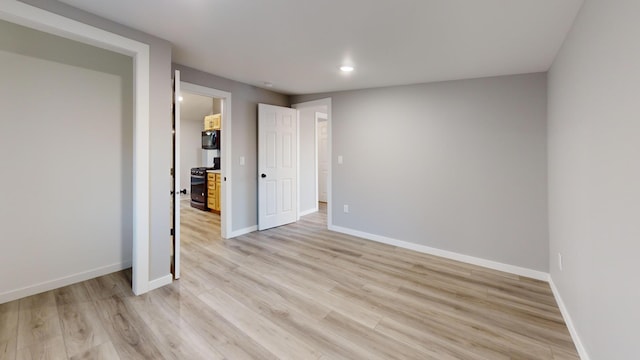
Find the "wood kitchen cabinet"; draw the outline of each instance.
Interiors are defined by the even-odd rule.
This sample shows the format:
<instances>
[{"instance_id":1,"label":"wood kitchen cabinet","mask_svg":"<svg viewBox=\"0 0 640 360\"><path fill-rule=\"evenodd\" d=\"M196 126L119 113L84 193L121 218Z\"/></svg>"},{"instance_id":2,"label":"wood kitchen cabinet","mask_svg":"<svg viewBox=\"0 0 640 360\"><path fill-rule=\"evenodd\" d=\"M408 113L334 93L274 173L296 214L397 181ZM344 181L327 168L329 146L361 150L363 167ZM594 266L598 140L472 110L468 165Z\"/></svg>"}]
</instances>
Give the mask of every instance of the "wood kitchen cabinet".
<instances>
[{"instance_id":1,"label":"wood kitchen cabinet","mask_svg":"<svg viewBox=\"0 0 640 360\"><path fill-rule=\"evenodd\" d=\"M221 178L221 174L217 173L212 173L208 172L207 175L207 192L208 190L207 204L208 208L213 212L220 213L220 196Z\"/></svg>"},{"instance_id":2,"label":"wood kitchen cabinet","mask_svg":"<svg viewBox=\"0 0 640 360\"><path fill-rule=\"evenodd\" d=\"M215 114L213 115L209 115L204 117L204 129L205 131L212 130L220 130L221 128L221 114Z\"/></svg>"}]
</instances>

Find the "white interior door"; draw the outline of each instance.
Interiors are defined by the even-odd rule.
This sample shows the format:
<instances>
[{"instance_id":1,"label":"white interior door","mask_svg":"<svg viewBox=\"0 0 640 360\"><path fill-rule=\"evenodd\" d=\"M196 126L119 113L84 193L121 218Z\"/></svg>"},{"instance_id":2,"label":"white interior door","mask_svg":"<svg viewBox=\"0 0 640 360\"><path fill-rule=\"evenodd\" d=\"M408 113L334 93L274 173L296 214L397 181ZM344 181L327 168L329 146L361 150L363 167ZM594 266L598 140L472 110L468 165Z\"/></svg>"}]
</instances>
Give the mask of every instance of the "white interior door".
<instances>
[{"instance_id":1,"label":"white interior door","mask_svg":"<svg viewBox=\"0 0 640 360\"><path fill-rule=\"evenodd\" d=\"M180 72L176 70L174 76L173 87L174 85L173 108L173 184L172 199L173 215L172 219L173 223L173 246L172 267L174 279L180 279L180 196L181 194L180 189L181 185L180 180L180 173L181 169L180 158L180 141L181 137L180 126Z\"/></svg>"},{"instance_id":2,"label":"white interior door","mask_svg":"<svg viewBox=\"0 0 640 360\"><path fill-rule=\"evenodd\" d=\"M318 145L318 201L323 202L327 202L327 189L329 165L328 150L328 121L324 120L325 121L318 121L317 125Z\"/></svg>"},{"instance_id":3,"label":"white interior door","mask_svg":"<svg viewBox=\"0 0 640 360\"><path fill-rule=\"evenodd\" d=\"M258 204L259 211L258 222L258 229L263 230L297 221L297 110L289 108L263 104L259 104L258 127Z\"/></svg>"}]
</instances>

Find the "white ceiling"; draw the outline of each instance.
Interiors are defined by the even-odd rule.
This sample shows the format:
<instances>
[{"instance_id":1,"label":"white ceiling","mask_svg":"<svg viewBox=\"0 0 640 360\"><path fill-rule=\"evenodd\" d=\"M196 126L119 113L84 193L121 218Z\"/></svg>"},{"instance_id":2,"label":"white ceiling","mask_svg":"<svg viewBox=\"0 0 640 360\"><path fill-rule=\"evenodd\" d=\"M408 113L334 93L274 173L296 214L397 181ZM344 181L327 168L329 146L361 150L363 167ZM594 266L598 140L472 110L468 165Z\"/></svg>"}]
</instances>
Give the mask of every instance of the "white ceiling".
<instances>
[{"instance_id":1,"label":"white ceiling","mask_svg":"<svg viewBox=\"0 0 640 360\"><path fill-rule=\"evenodd\" d=\"M60 0L65 3L170 41L173 45L173 61L214 74L262 87L266 81L273 83L273 90L291 94L299 94L534 72L547 71L584 0L270 0ZM348 75L342 74L338 67L344 63L352 63L357 70Z\"/></svg>"}]
</instances>

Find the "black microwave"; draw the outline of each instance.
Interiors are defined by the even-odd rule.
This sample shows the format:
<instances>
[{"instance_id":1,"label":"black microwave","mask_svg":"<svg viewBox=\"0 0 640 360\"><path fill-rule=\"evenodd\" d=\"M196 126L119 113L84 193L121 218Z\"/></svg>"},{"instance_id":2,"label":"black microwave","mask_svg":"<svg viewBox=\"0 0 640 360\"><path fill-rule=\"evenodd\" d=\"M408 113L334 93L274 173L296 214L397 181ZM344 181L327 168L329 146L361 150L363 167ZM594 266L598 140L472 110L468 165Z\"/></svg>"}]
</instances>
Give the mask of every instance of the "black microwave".
<instances>
[{"instance_id":1,"label":"black microwave","mask_svg":"<svg viewBox=\"0 0 640 360\"><path fill-rule=\"evenodd\" d=\"M220 149L220 130L208 130L202 132L202 149Z\"/></svg>"}]
</instances>

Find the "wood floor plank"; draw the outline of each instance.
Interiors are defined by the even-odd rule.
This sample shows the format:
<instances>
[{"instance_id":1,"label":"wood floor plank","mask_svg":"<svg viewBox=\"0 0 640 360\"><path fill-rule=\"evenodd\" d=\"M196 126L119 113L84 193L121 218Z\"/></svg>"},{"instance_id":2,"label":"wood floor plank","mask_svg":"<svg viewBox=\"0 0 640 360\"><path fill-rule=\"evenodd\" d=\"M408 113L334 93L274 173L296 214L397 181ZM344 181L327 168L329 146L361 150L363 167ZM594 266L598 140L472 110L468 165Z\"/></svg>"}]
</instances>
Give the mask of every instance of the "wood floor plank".
<instances>
[{"instance_id":1,"label":"wood floor plank","mask_svg":"<svg viewBox=\"0 0 640 360\"><path fill-rule=\"evenodd\" d=\"M269 320L296 338L314 348L321 349L322 353L335 359L352 358L375 359L380 357L375 354L343 337L337 336L328 328L323 326L321 320L325 318L331 310L305 295L292 291L288 288L269 281L258 273L245 271L238 269L228 274L229 280L219 284L214 291L223 291L240 303Z\"/></svg>"},{"instance_id":2,"label":"wood floor plank","mask_svg":"<svg viewBox=\"0 0 640 360\"><path fill-rule=\"evenodd\" d=\"M70 357L69 360L117 360L121 359L112 343L110 341L91 348L84 352Z\"/></svg>"},{"instance_id":3,"label":"wood floor plank","mask_svg":"<svg viewBox=\"0 0 640 360\"><path fill-rule=\"evenodd\" d=\"M320 286L325 289L330 289L336 285L338 281L330 277L325 273L326 269L322 269L306 262L306 257L296 254L294 259L280 253L269 253L263 252L254 254L247 258L247 264L256 268L266 265L274 267L276 272L294 273L310 280L313 279L315 286ZM357 285L361 283L356 280L349 277L343 276L339 281L352 283ZM236 241L246 241L243 238Z\"/></svg>"},{"instance_id":4,"label":"wood floor plank","mask_svg":"<svg viewBox=\"0 0 640 360\"><path fill-rule=\"evenodd\" d=\"M332 311L340 313L365 326L373 329L382 317L375 307L364 307L352 304L348 299L344 299L337 296L329 291L336 285L333 285L329 288L320 287L316 285L315 278L304 277L300 276L295 272L284 272L269 268L262 264L262 266L254 265L247 268L251 271L257 271L262 276L274 283L287 288L294 293L310 298L319 303L325 306Z\"/></svg>"},{"instance_id":5,"label":"wood floor plank","mask_svg":"<svg viewBox=\"0 0 640 360\"><path fill-rule=\"evenodd\" d=\"M130 270L123 271L96 278L88 280L83 283L91 300L101 300L108 299L116 295L121 297L132 296L130 276Z\"/></svg>"},{"instance_id":6,"label":"wood floor plank","mask_svg":"<svg viewBox=\"0 0 640 360\"><path fill-rule=\"evenodd\" d=\"M294 360L309 359L318 359L322 354L272 322L251 310L230 296L220 291L215 290L203 294L198 297L207 305L223 316L240 329L248 336L266 348L280 359L290 359Z\"/></svg>"},{"instance_id":7,"label":"wood floor plank","mask_svg":"<svg viewBox=\"0 0 640 360\"><path fill-rule=\"evenodd\" d=\"M53 290L57 306L59 306L72 304L91 301L92 300L87 289L88 282L81 282L57 289Z\"/></svg>"},{"instance_id":8,"label":"wood floor plank","mask_svg":"<svg viewBox=\"0 0 640 360\"><path fill-rule=\"evenodd\" d=\"M501 314L483 303L479 306L474 306L472 302L466 302L462 300L449 300L442 298L431 298L426 302L422 296L399 296L390 293L384 289L379 289L369 286L365 290L379 301L388 301L388 299L397 299L396 309L405 315L418 319L424 318L430 320L433 327L441 334L461 335L466 334L475 341L469 343L478 348L495 349L500 354L518 355L521 359L527 354L541 354L543 358L551 356L549 345L538 341L528 333L524 335L519 329L505 328L505 321L501 321ZM504 316L506 323L510 323L508 316ZM514 350L510 349L509 345L516 345Z\"/></svg>"},{"instance_id":9,"label":"wood floor plank","mask_svg":"<svg viewBox=\"0 0 640 360\"><path fill-rule=\"evenodd\" d=\"M159 300L179 313L179 317L189 323L197 332L197 337L204 345L213 347L228 359L256 359L273 360L278 358L255 341L217 312L209 307L196 296L185 289L182 289L180 284L177 282L153 292L158 295Z\"/></svg>"},{"instance_id":10,"label":"wood floor plank","mask_svg":"<svg viewBox=\"0 0 640 360\"><path fill-rule=\"evenodd\" d=\"M18 349L16 359L19 360L38 360L42 359L53 360L64 360L68 359L63 338L62 336L56 336L37 341Z\"/></svg>"},{"instance_id":11,"label":"wood floor plank","mask_svg":"<svg viewBox=\"0 0 640 360\"><path fill-rule=\"evenodd\" d=\"M564 348L558 347L552 345L551 348L553 355L553 360L580 360L580 359L577 353L573 351L568 351Z\"/></svg>"},{"instance_id":12,"label":"wood floor plank","mask_svg":"<svg viewBox=\"0 0 640 360\"><path fill-rule=\"evenodd\" d=\"M15 360L17 351L17 336L0 342L0 360Z\"/></svg>"},{"instance_id":13,"label":"wood floor plank","mask_svg":"<svg viewBox=\"0 0 640 360\"><path fill-rule=\"evenodd\" d=\"M161 354L150 331L141 318L131 307L127 305L124 299L115 295L106 299L95 301L95 305L100 319L116 350L121 358L130 359L160 359L164 358Z\"/></svg>"},{"instance_id":14,"label":"wood floor plank","mask_svg":"<svg viewBox=\"0 0 640 360\"><path fill-rule=\"evenodd\" d=\"M162 301L162 296L153 293L142 296L125 299L141 317L153 334L157 342L160 351L166 358L179 359L209 359L213 360L226 358L212 346L207 346L206 342L200 340L196 330L172 308L165 302Z\"/></svg>"},{"instance_id":15,"label":"wood floor plank","mask_svg":"<svg viewBox=\"0 0 640 360\"><path fill-rule=\"evenodd\" d=\"M60 320L55 301L55 295L51 292L47 292L21 299L19 303L19 311L18 332L17 345L18 355L26 353L20 351L21 349L43 343L58 337L62 338ZM32 353L38 353L35 349Z\"/></svg>"},{"instance_id":16,"label":"wood floor plank","mask_svg":"<svg viewBox=\"0 0 640 360\"><path fill-rule=\"evenodd\" d=\"M79 302L75 303L71 303L58 306L58 312L60 316L64 341L68 355L72 357L86 352L95 347L104 343L109 342L110 339L103 326L97 314L97 310L94 303L90 302Z\"/></svg>"},{"instance_id":17,"label":"wood floor plank","mask_svg":"<svg viewBox=\"0 0 640 360\"><path fill-rule=\"evenodd\" d=\"M8 302L9 303L0 304L0 360L7 359L15 359L17 347L19 312L19 300Z\"/></svg>"},{"instance_id":18,"label":"wood floor plank","mask_svg":"<svg viewBox=\"0 0 640 360\"><path fill-rule=\"evenodd\" d=\"M435 335L431 329L427 329L416 327L404 322L398 321L388 318L383 318L376 327L375 330L408 346L424 352L431 358L435 359L450 360L458 359L479 360L489 359L489 357L474 351L473 347L468 344L462 343L454 337L448 338L443 338L442 333ZM508 356L497 354L492 354L494 360L508 359ZM451 345L456 343L456 347Z\"/></svg>"},{"instance_id":19,"label":"wood floor plank","mask_svg":"<svg viewBox=\"0 0 640 360\"><path fill-rule=\"evenodd\" d=\"M335 335L345 337L365 348L370 349L371 352L386 359L437 359L424 352L405 346L400 342L372 329L366 328L359 324L337 313L332 312L323 319L324 325L328 327Z\"/></svg>"},{"instance_id":20,"label":"wood floor plank","mask_svg":"<svg viewBox=\"0 0 640 360\"><path fill-rule=\"evenodd\" d=\"M224 240L220 236L220 216L191 208L187 200L182 202L182 275L179 281L138 297L131 293L131 270L126 270L16 301L0 305L0 359L238 359L242 360L311 359L377 359L498 360L507 359L574 360L579 358L550 288L547 283L326 230L326 205L320 205L320 211L304 217L297 223Z\"/></svg>"}]
</instances>

